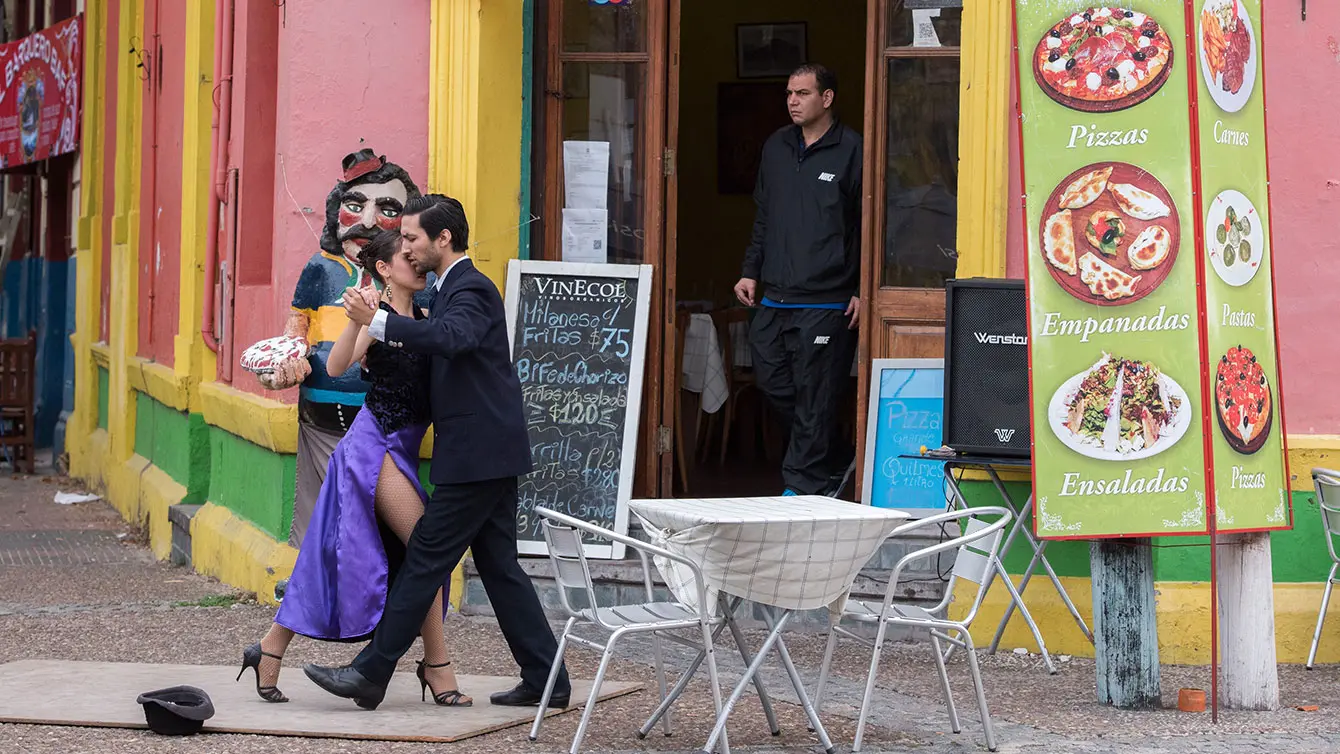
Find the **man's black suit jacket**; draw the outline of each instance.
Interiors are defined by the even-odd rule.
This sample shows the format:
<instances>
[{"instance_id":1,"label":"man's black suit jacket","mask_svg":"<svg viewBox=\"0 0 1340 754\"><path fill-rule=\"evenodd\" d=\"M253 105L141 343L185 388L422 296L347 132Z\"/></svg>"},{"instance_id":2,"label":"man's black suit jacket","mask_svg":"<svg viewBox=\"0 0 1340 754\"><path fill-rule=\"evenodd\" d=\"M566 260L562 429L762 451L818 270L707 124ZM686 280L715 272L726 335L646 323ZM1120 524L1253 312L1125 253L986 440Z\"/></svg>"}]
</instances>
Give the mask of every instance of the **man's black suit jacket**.
<instances>
[{"instance_id":1,"label":"man's black suit jacket","mask_svg":"<svg viewBox=\"0 0 1340 754\"><path fill-rule=\"evenodd\" d=\"M519 381L510 354L504 305L496 286L466 258L452 266L433 301L430 317L424 321L390 314L386 324L385 339L386 345L431 355L430 388L434 441L429 480L434 484L459 484L520 476L531 472L532 463Z\"/></svg>"}]
</instances>

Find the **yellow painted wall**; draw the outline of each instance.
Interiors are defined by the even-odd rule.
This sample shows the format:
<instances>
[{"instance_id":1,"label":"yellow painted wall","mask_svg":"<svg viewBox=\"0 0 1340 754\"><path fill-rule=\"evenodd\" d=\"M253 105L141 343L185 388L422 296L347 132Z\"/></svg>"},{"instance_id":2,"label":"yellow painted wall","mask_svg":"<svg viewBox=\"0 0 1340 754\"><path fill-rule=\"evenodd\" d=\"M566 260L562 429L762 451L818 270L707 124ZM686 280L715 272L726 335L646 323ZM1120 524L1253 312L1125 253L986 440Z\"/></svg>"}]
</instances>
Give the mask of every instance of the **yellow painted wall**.
<instances>
[{"instance_id":1,"label":"yellow painted wall","mask_svg":"<svg viewBox=\"0 0 1340 754\"><path fill-rule=\"evenodd\" d=\"M430 89L429 168L428 190L460 198L470 221L471 239L470 255L478 267L502 288L508 259L516 258L519 238L521 169L523 26L522 3L475 0L434 0L432 7L432 82Z\"/></svg>"},{"instance_id":2,"label":"yellow painted wall","mask_svg":"<svg viewBox=\"0 0 1340 754\"><path fill-rule=\"evenodd\" d=\"M72 475L90 479L100 466L92 450L92 437L98 421L98 378L93 346L98 337L101 306L103 183L101 179L105 164L106 130L100 126L104 121L106 104L104 95L107 72L104 64L106 45L116 41L107 39L107 10L104 2L89 0L85 12L85 44L83 81L85 95L80 154L81 179L79 204L81 213L77 223L75 331L71 338L74 355L74 409L67 425L67 444Z\"/></svg>"},{"instance_id":3,"label":"yellow painted wall","mask_svg":"<svg viewBox=\"0 0 1340 754\"><path fill-rule=\"evenodd\" d=\"M1160 663L1178 665L1202 665L1210 663L1210 594L1208 582L1159 582L1155 584ZM1274 591L1277 662L1301 665L1306 661L1325 584L1310 584L1275 584ZM1078 627L1046 575L1034 578L1023 598L1039 627L1050 654L1093 658L1095 649ZM992 588L972 626L973 639L982 649L989 646L1010 599L1007 591L997 585ZM1061 577L1061 582L1088 625L1092 628L1092 592L1088 578ZM1016 611L1003 637L999 651L1006 652L1022 647L1037 653L1037 645L1027 625ZM1317 659L1319 663L1340 663L1340 614L1333 614L1324 628ZM976 590L976 584L960 584L955 591L955 606L970 605Z\"/></svg>"}]
</instances>

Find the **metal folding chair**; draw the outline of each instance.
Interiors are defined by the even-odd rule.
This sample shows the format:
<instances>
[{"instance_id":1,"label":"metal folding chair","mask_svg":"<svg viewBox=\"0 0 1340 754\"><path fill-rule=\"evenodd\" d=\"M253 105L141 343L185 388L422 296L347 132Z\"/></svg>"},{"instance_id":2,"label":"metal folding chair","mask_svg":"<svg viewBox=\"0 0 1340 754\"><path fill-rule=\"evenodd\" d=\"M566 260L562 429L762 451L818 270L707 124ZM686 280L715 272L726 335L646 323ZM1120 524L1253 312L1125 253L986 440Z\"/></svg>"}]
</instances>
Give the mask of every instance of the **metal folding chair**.
<instances>
[{"instance_id":1,"label":"metal folding chair","mask_svg":"<svg viewBox=\"0 0 1340 754\"><path fill-rule=\"evenodd\" d=\"M870 645L873 649L853 750L859 753L875 687L876 677L887 628L897 626L925 630L930 636L953 732L962 731L951 693L941 641L965 649L988 748L995 752L997 747L991 724L975 647L969 629L983 601L994 570L1004 530L1012 519L1011 511L1002 507L980 507L948 512L904 524L891 533L890 538L897 538L917 528L954 522L964 526L964 535L910 553L899 560L892 571L882 603L848 599L840 617L832 623L814 703L820 707L839 635ZM896 601L900 576L907 565L953 550L958 552L942 601L931 609ZM962 620L949 620L947 610L959 579L975 583L978 589L970 608ZM873 642L841 626L843 620L864 624L878 624ZM983 520L990 516L1000 516L994 523Z\"/></svg>"},{"instance_id":2,"label":"metal folding chair","mask_svg":"<svg viewBox=\"0 0 1340 754\"><path fill-rule=\"evenodd\" d=\"M1322 468L1314 468L1312 472L1316 497L1322 518L1327 548L1332 562L1324 590L1313 638L1306 664L1308 670L1313 669L1316 655L1327 610L1333 587L1337 582L1337 572L1340 568L1340 557L1337 553L1335 537L1340 536L1340 472Z\"/></svg>"},{"instance_id":3,"label":"metal folding chair","mask_svg":"<svg viewBox=\"0 0 1340 754\"><path fill-rule=\"evenodd\" d=\"M679 555L647 543L545 508L536 508L535 512L543 518L544 532L562 605L568 617L530 734L530 741L536 741L568 645L575 644L601 652L602 656L585 709L569 750L570 754L578 753L616 644L622 637L639 633L650 633L653 641L656 673L662 704L660 721L667 736L673 733L668 708L676 696L668 696L661 644L662 638L699 650L705 655L716 711L720 715L722 704L716 660L712 649L713 629L726 623L724 617L711 616L705 583L698 565ZM582 542L583 534L620 543L637 553L642 563L647 602L638 604L609 606L599 605ZM664 558L686 566L692 573L698 597L698 607L690 607L676 601L656 602L653 590L650 557ZM603 643L575 635L574 628L580 624L608 633L608 639ZM692 640L673 632L694 630L700 631L701 641ZM687 675L677 688L679 692L686 683Z\"/></svg>"}]
</instances>

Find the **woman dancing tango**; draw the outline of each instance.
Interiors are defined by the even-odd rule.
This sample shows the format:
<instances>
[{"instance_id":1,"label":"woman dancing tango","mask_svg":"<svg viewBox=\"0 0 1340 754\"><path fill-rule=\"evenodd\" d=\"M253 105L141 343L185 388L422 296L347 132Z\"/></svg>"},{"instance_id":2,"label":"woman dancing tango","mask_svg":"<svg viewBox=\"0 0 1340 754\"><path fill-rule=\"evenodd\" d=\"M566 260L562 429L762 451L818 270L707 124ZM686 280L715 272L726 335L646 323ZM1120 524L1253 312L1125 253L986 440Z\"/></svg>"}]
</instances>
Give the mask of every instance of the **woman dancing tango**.
<instances>
[{"instance_id":1,"label":"woman dancing tango","mask_svg":"<svg viewBox=\"0 0 1340 754\"><path fill-rule=\"evenodd\" d=\"M365 359L364 377L370 384L365 403L331 457L311 521L275 621L261 642L245 648L239 680L248 668L255 670L257 693L266 702L288 702L277 686L283 656L295 633L319 640L350 642L368 640L382 615L388 589L406 542L422 514L427 497L417 478L419 450L428 425L427 358L374 341L360 325L351 320L332 348L326 368L332 376L342 375L351 364ZM394 231L383 230L363 247L358 261L383 289L379 307L401 315L422 318L426 315L413 304L413 294L425 288L425 277L415 270ZM447 653L443 622L443 592L441 588L421 627L425 658L416 667L424 700L430 690L436 704L449 706L471 706L471 698L461 693Z\"/></svg>"}]
</instances>

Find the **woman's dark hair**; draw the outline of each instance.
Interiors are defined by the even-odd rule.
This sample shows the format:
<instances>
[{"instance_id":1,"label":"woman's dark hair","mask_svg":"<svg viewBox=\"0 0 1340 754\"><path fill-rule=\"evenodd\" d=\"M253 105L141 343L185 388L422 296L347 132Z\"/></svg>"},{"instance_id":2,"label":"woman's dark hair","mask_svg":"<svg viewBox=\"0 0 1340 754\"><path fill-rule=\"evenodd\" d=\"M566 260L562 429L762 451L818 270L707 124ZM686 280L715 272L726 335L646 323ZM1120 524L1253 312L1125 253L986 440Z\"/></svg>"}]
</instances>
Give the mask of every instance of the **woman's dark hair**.
<instances>
[{"instance_id":1,"label":"woman's dark hair","mask_svg":"<svg viewBox=\"0 0 1340 754\"><path fill-rule=\"evenodd\" d=\"M444 229L451 233L451 249L459 254L468 250L469 228L465 212L461 203L456 199L440 194L428 194L411 198L407 201L403 214L418 216L419 223L430 239L437 239Z\"/></svg>"},{"instance_id":2,"label":"woman's dark hair","mask_svg":"<svg viewBox=\"0 0 1340 754\"><path fill-rule=\"evenodd\" d=\"M361 267L380 285L385 286L386 283L376 268L376 262L383 262L390 263L400 248L400 234L396 231L382 229L359 251L358 260Z\"/></svg>"}]
</instances>

